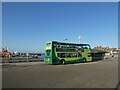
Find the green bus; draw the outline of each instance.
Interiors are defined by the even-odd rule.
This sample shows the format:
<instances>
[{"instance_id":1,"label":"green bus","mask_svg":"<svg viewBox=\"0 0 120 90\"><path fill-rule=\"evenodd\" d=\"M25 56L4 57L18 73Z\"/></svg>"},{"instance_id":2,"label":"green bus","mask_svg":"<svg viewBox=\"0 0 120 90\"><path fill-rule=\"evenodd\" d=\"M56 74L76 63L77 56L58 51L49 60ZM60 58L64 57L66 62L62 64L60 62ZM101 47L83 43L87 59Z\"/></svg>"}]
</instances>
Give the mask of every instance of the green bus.
<instances>
[{"instance_id":1,"label":"green bus","mask_svg":"<svg viewBox=\"0 0 120 90\"><path fill-rule=\"evenodd\" d=\"M92 61L91 50L91 48L89 44L80 44L76 43L64 42L55 41L51 41L47 43L45 49L45 57L44 62L47 64L63 64L67 63L80 62L85 62Z\"/></svg>"}]
</instances>

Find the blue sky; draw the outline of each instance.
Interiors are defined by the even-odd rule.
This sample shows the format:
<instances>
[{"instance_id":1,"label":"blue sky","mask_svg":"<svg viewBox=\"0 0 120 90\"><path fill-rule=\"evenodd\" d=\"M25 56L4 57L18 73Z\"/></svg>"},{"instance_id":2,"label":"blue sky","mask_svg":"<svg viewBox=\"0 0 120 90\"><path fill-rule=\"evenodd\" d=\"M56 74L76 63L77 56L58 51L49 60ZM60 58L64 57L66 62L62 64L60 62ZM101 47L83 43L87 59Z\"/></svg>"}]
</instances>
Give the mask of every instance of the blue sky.
<instances>
[{"instance_id":1,"label":"blue sky","mask_svg":"<svg viewBox=\"0 0 120 90\"><path fill-rule=\"evenodd\" d=\"M114 2L93 2L85 3L81 2L77 3L70 2L52 3L54 2L46 3L41 2L37 3L30 2L9 3L7 2L2 4L2 18L2 25L3 30L2 34L3 40L3 46L7 46L11 52L12 51L29 52L44 52L45 50L45 46L46 42L53 40L56 40L61 41L67 38L68 40L66 41L70 42L74 42L79 43L78 35L82 36L81 44L82 43L88 43L93 47L97 45L107 46L112 47L118 47L118 4Z\"/></svg>"}]
</instances>

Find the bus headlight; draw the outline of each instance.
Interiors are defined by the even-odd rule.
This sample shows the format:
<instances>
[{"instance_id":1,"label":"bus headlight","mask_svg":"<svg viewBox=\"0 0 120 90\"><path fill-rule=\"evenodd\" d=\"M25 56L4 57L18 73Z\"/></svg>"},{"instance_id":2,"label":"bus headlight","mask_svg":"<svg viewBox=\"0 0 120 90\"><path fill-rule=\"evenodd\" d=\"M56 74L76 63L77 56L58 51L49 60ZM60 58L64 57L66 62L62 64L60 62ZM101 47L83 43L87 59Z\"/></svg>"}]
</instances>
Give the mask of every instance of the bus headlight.
<instances>
[{"instance_id":1,"label":"bus headlight","mask_svg":"<svg viewBox=\"0 0 120 90\"><path fill-rule=\"evenodd\" d=\"M46 59L49 61L50 61L50 58Z\"/></svg>"},{"instance_id":2,"label":"bus headlight","mask_svg":"<svg viewBox=\"0 0 120 90\"><path fill-rule=\"evenodd\" d=\"M46 61L50 61L50 58L45 58L44 60Z\"/></svg>"}]
</instances>

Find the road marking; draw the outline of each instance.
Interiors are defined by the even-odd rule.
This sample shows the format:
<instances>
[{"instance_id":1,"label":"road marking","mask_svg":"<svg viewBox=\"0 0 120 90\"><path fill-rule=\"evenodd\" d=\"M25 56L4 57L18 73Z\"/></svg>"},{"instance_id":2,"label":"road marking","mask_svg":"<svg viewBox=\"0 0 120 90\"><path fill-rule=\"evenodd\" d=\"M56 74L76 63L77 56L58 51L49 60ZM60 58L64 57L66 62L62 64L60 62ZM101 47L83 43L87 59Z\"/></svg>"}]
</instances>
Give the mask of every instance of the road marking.
<instances>
[{"instance_id":1,"label":"road marking","mask_svg":"<svg viewBox=\"0 0 120 90\"><path fill-rule=\"evenodd\" d=\"M84 63L86 64L90 64L99 63L97 62L93 62L89 63Z\"/></svg>"},{"instance_id":2,"label":"road marking","mask_svg":"<svg viewBox=\"0 0 120 90\"><path fill-rule=\"evenodd\" d=\"M74 65L79 65L90 64L99 63L97 62L94 62L90 63L85 63L73 64Z\"/></svg>"},{"instance_id":3,"label":"road marking","mask_svg":"<svg viewBox=\"0 0 120 90\"><path fill-rule=\"evenodd\" d=\"M81 65L90 64L94 64L99 62L89 62L87 63L76 63L63 65L57 65L60 66L66 66L77 65Z\"/></svg>"}]
</instances>

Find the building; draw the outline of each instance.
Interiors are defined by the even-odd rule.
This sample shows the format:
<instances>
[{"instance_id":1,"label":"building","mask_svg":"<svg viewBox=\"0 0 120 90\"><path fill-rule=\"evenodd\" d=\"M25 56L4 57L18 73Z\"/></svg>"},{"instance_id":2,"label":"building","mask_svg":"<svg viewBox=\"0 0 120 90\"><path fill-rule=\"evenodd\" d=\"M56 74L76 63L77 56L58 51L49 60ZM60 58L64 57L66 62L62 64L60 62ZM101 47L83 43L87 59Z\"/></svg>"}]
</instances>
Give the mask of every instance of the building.
<instances>
[{"instance_id":1,"label":"building","mask_svg":"<svg viewBox=\"0 0 120 90\"><path fill-rule=\"evenodd\" d=\"M120 50L120 48L113 48L107 47L97 46L92 49L96 51L101 51L106 52L104 58L106 57L107 58L114 57L118 57L118 53Z\"/></svg>"}]
</instances>

